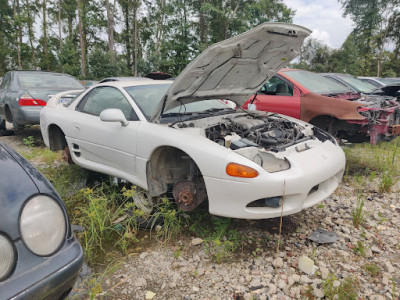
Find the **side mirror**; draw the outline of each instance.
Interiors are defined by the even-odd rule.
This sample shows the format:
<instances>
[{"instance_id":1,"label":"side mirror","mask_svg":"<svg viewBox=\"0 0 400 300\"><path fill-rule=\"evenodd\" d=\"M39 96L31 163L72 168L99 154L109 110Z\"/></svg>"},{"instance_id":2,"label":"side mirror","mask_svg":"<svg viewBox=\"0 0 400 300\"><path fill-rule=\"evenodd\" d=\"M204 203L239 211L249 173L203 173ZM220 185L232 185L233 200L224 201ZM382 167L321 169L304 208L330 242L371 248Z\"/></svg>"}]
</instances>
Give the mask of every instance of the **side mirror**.
<instances>
[{"instance_id":1,"label":"side mirror","mask_svg":"<svg viewBox=\"0 0 400 300\"><path fill-rule=\"evenodd\" d=\"M125 117L123 113L120 109L105 109L107 110L103 110L100 114L100 119L105 122L120 122L122 126L126 127L129 123Z\"/></svg>"}]
</instances>

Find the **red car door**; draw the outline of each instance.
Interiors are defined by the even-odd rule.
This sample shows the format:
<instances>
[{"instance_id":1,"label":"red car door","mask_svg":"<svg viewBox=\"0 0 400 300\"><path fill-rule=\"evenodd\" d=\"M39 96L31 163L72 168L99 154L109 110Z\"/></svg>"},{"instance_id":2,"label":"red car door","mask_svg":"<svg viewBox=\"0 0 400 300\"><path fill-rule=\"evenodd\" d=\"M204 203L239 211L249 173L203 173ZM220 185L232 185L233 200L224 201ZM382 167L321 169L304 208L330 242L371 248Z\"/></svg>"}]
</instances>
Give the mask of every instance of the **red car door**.
<instances>
[{"instance_id":1,"label":"red car door","mask_svg":"<svg viewBox=\"0 0 400 300\"><path fill-rule=\"evenodd\" d=\"M300 97L301 93L299 89L291 83L280 77L274 76L268 81L264 84L262 88L258 91L257 96L253 103L255 105L255 109L261 111L265 111L278 113L300 119ZM253 95L243 106L243 108L247 109L250 101L255 97Z\"/></svg>"}]
</instances>

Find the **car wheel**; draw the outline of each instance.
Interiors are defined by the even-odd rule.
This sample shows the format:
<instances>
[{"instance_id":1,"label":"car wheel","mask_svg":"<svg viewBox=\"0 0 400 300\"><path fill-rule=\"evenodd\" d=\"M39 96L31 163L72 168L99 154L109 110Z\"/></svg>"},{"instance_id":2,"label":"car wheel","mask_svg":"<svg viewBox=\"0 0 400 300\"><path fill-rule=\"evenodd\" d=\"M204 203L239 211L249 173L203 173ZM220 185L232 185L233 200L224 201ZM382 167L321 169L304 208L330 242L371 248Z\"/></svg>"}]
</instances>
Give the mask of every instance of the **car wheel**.
<instances>
[{"instance_id":1,"label":"car wheel","mask_svg":"<svg viewBox=\"0 0 400 300\"><path fill-rule=\"evenodd\" d=\"M63 150L63 157L65 161L69 164L74 164L74 161L73 160L68 146L66 146Z\"/></svg>"},{"instance_id":2,"label":"car wheel","mask_svg":"<svg viewBox=\"0 0 400 300\"><path fill-rule=\"evenodd\" d=\"M6 120L10 123L12 123L14 131L15 130L19 130L24 128L24 125L20 125L16 123L15 118L13 116L9 107L6 107Z\"/></svg>"},{"instance_id":3,"label":"car wheel","mask_svg":"<svg viewBox=\"0 0 400 300\"><path fill-rule=\"evenodd\" d=\"M10 136L14 134L14 131L10 130L7 130L6 125L6 121L4 119L0 119L1 120L0 123L0 136Z\"/></svg>"},{"instance_id":4,"label":"car wheel","mask_svg":"<svg viewBox=\"0 0 400 300\"><path fill-rule=\"evenodd\" d=\"M146 214L150 214L153 210L155 205L155 201L156 197L152 197L148 192L138 187L137 187L135 192L132 197L136 206L140 209Z\"/></svg>"}]
</instances>

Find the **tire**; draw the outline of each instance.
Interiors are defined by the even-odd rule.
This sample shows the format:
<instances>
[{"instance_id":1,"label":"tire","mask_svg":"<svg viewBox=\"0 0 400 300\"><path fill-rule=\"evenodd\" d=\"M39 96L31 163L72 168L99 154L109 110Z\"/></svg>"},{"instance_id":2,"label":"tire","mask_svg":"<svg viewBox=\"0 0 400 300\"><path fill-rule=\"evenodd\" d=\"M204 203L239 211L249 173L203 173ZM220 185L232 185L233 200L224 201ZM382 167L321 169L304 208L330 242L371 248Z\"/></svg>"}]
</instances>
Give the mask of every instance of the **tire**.
<instances>
[{"instance_id":1,"label":"tire","mask_svg":"<svg viewBox=\"0 0 400 300\"><path fill-rule=\"evenodd\" d=\"M5 120L0 117L0 130L6 130L6 127Z\"/></svg>"},{"instance_id":2,"label":"tire","mask_svg":"<svg viewBox=\"0 0 400 300\"><path fill-rule=\"evenodd\" d=\"M19 130L24 128L24 125L17 124L12 114L10 109L8 108L10 107L6 107L6 118L9 123L12 123L14 131L15 130Z\"/></svg>"},{"instance_id":3,"label":"tire","mask_svg":"<svg viewBox=\"0 0 400 300\"><path fill-rule=\"evenodd\" d=\"M14 134L14 131L10 130L7 130L6 126L6 122L5 119L0 118L0 136L10 136Z\"/></svg>"},{"instance_id":4,"label":"tire","mask_svg":"<svg viewBox=\"0 0 400 300\"><path fill-rule=\"evenodd\" d=\"M73 160L68 146L66 146L63 150L63 157L66 162L70 165L74 164L74 161Z\"/></svg>"}]
</instances>

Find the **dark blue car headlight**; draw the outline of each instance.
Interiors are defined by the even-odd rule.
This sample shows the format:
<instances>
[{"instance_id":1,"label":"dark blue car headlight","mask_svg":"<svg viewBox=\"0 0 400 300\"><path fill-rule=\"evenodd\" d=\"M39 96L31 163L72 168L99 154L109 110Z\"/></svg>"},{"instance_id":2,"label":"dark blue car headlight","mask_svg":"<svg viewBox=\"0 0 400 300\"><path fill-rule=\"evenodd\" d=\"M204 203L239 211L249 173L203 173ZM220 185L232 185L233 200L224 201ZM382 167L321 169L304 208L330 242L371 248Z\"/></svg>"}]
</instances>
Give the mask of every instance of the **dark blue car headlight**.
<instances>
[{"instance_id":1,"label":"dark blue car headlight","mask_svg":"<svg viewBox=\"0 0 400 300\"><path fill-rule=\"evenodd\" d=\"M15 261L15 254L13 246L10 240L2 234L0 232L0 281L7 277L13 269Z\"/></svg>"},{"instance_id":2,"label":"dark blue car headlight","mask_svg":"<svg viewBox=\"0 0 400 300\"><path fill-rule=\"evenodd\" d=\"M66 233L66 220L64 212L60 205L53 199L44 195L38 195L28 200L23 208L20 219L20 230L22 238L26 246L34 253L41 256L48 256L57 251L65 239Z\"/></svg>"}]
</instances>

